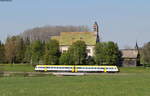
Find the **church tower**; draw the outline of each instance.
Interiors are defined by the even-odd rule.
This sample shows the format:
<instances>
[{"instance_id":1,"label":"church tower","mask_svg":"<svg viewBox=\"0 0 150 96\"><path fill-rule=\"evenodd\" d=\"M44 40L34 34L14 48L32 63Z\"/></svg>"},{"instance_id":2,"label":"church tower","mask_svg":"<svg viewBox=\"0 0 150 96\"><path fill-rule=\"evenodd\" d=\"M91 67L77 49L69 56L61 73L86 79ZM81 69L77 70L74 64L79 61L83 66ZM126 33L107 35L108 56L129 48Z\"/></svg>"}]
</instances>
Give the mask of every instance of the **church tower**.
<instances>
[{"instance_id":1,"label":"church tower","mask_svg":"<svg viewBox=\"0 0 150 96\"><path fill-rule=\"evenodd\" d=\"M98 23L96 21L93 25L93 30L96 37L96 42L100 42L99 30Z\"/></svg>"}]
</instances>

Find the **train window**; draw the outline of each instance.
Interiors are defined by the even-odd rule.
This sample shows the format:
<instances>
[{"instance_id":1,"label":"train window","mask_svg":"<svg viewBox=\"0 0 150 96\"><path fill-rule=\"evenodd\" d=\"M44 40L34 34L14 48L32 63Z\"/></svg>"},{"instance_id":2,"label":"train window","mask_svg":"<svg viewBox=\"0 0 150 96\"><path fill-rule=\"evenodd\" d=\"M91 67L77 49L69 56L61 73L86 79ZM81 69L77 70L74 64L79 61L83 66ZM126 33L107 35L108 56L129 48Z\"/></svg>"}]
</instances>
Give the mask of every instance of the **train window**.
<instances>
[{"instance_id":1,"label":"train window","mask_svg":"<svg viewBox=\"0 0 150 96\"><path fill-rule=\"evenodd\" d=\"M71 69L71 67L66 67L67 69Z\"/></svg>"}]
</instances>

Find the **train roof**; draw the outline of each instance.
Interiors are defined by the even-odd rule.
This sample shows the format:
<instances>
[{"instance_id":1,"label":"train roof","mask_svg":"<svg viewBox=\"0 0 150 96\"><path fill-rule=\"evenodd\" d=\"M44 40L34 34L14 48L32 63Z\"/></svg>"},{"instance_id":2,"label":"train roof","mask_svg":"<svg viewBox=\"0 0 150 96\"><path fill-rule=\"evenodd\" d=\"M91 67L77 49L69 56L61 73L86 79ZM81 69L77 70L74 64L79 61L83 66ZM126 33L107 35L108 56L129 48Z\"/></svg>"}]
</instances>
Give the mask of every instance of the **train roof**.
<instances>
[{"instance_id":1,"label":"train roof","mask_svg":"<svg viewBox=\"0 0 150 96\"><path fill-rule=\"evenodd\" d=\"M118 66L109 65L111 66L106 65L108 66L102 65L35 65L38 66L53 66L57 67L58 66L62 66L66 67L67 66L72 67L74 66L79 67L100 67L98 66L105 67L116 67Z\"/></svg>"}]
</instances>

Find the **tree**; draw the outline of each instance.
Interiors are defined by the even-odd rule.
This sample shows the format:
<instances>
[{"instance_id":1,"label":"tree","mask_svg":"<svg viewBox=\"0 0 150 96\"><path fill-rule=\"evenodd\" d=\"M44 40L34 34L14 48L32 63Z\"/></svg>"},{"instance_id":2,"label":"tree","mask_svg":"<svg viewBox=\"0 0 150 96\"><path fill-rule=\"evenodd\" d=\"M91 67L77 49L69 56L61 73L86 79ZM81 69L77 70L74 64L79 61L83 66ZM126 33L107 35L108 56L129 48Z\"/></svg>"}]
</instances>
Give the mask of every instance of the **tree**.
<instances>
[{"instance_id":1,"label":"tree","mask_svg":"<svg viewBox=\"0 0 150 96\"><path fill-rule=\"evenodd\" d=\"M17 50L16 47L16 43L17 37L15 36L11 37L8 37L5 44L5 55L7 62L11 63L15 63L16 55Z\"/></svg>"},{"instance_id":2,"label":"tree","mask_svg":"<svg viewBox=\"0 0 150 96\"><path fill-rule=\"evenodd\" d=\"M114 65L118 65L120 56L119 52L120 54L119 50L118 45L115 43L111 41L110 40L107 44L106 53L107 54L106 58L107 56L106 60L107 64Z\"/></svg>"},{"instance_id":3,"label":"tree","mask_svg":"<svg viewBox=\"0 0 150 96\"><path fill-rule=\"evenodd\" d=\"M59 49L59 45L58 41L54 40L51 40L51 39L46 43L45 48L44 62L46 64L59 64L59 58L60 54Z\"/></svg>"},{"instance_id":4,"label":"tree","mask_svg":"<svg viewBox=\"0 0 150 96\"><path fill-rule=\"evenodd\" d=\"M60 58L59 61L60 61L59 64L66 65L72 65L74 63L72 57L73 59L73 55L68 51L63 53L62 53Z\"/></svg>"},{"instance_id":5,"label":"tree","mask_svg":"<svg viewBox=\"0 0 150 96\"><path fill-rule=\"evenodd\" d=\"M48 41L51 36L55 36L60 34L60 32L89 32L89 28L86 26L45 26L41 27L38 27L24 31L20 36L24 38L25 41L27 37L28 38L32 41L39 40L44 41Z\"/></svg>"},{"instance_id":6,"label":"tree","mask_svg":"<svg viewBox=\"0 0 150 96\"><path fill-rule=\"evenodd\" d=\"M105 62L106 56L106 50L107 46L106 48L107 43L103 42L100 42L96 44L95 49L95 56L94 56L96 64L103 64L104 60Z\"/></svg>"},{"instance_id":7,"label":"tree","mask_svg":"<svg viewBox=\"0 0 150 96\"><path fill-rule=\"evenodd\" d=\"M74 42L70 47L69 50L68 50L71 55L72 55L73 63L78 65L83 64L87 63L86 62L87 53L86 52L86 45L84 41L78 41Z\"/></svg>"},{"instance_id":8,"label":"tree","mask_svg":"<svg viewBox=\"0 0 150 96\"><path fill-rule=\"evenodd\" d=\"M18 63L23 63L24 61L23 62L24 58L25 54L24 56L25 52L25 44L22 38L21 37L17 37L16 42L16 51L17 49L16 54L15 62Z\"/></svg>"},{"instance_id":9,"label":"tree","mask_svg":"<svg viewBox=\"0 0 150 96\"><path fill-rule=\"evenodd\" d=\"M13 36L8 38L7 39L5 45L5 55L7 62L12 63L22 63L24 58L24 51L25 53L24 43L23 39L19 36Z\"/></svg>"},{"instance_id":10,"label":"tree","mask_svg":"<svg viewBox=\"0 0 150 96\"><path fill-rule=\"evenodd\" d=\"M118 65L119 61L118 63L120 56L119 52L120 54L118 47L116 43L109 41L111 42L100 42L96 44L95 51L95 58L96 64L103 64L101 65L105 64L114 65Z\"/></svg>"},{"instance_id":11,"label":"tree","mask_svg":"<svg viewBox=\"0 0 150 96\"><path fill-rule=\"evenodd\" d=\"M22 60L26 63L30 63L31 65L32 61L32 57L31 59L32 56L31 43L29 39L30 38L26 38L25 43L24 41L25 45L25 49L24 56L24 60Z\"/></svg>"},{"instance_id":12,"label":"tree","mask_svg":"<svg viewBox=\"0 0 150 96\"><path fill-rule=\"evenodd\" d=\"M145 66L148 65L146 66L150 66L150 42L148 42L148 43L144 45L141 52L142 54L142 60Z\"/></svg>"},{"instance_id":13,"label":"tree","mask_svg":"<svg viewBox=\"0 0 150 96\"><path fill-rule=\"evenodd\" d=\"M89 65L95 65L96 64L94 58L90 56L88 56L88 58L86 60L86 64Z\"/></svg>"},{"instance_id":14,"label":"tree","mask_svg":"<svg viewBox=\"0 0 150 96\"><path fill-rule=\"evenodd\" d=\"M44 53L43 49L44 49L43 43L39 40L34 41L31 45L32 46L28 48L31 48L31 64L40 64L42 62L43 58L42 59L43 55L43 51Z\"/></svg>"},{"instance_id":15,"label":"tree","mask_svg":"<svg viewBox=\"0 0 150 96\"><path fill-rule=\"evenodd\" d=\"M2 44L0 40L0 63L4 63L5 61L5 53L4 55L5 52L4 45L3 42Z\"/></svg>"}]
</instances>

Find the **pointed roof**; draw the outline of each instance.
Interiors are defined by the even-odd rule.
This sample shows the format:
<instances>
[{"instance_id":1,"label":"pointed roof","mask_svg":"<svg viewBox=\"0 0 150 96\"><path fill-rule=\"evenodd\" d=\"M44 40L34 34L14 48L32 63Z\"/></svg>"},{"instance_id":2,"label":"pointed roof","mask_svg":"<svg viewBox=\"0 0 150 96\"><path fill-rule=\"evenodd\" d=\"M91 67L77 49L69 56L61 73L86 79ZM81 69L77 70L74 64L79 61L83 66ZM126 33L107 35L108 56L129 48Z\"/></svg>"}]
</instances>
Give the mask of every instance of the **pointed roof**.
<instances>
[{"instance_id":1,"label":"pointed roof","mask_svg":"<svg viewBox=\"0 0 150 96\"><path fill-rule=\"evenodd\" d=\"M121 49L122 57L123 58L137 58L139 53L138 50L134 49L123 49L122 51Z\"/></svg>"},{"instance_id":2,"label":"pointed roof","mask_svg":"<svg viewBox=\"0 0 150 96\"><path fill-rule=\"evenodd\" d=\"M137 42L136 41L135 49L139 50L139 47Z\"/></svg>"}]
</instances>

